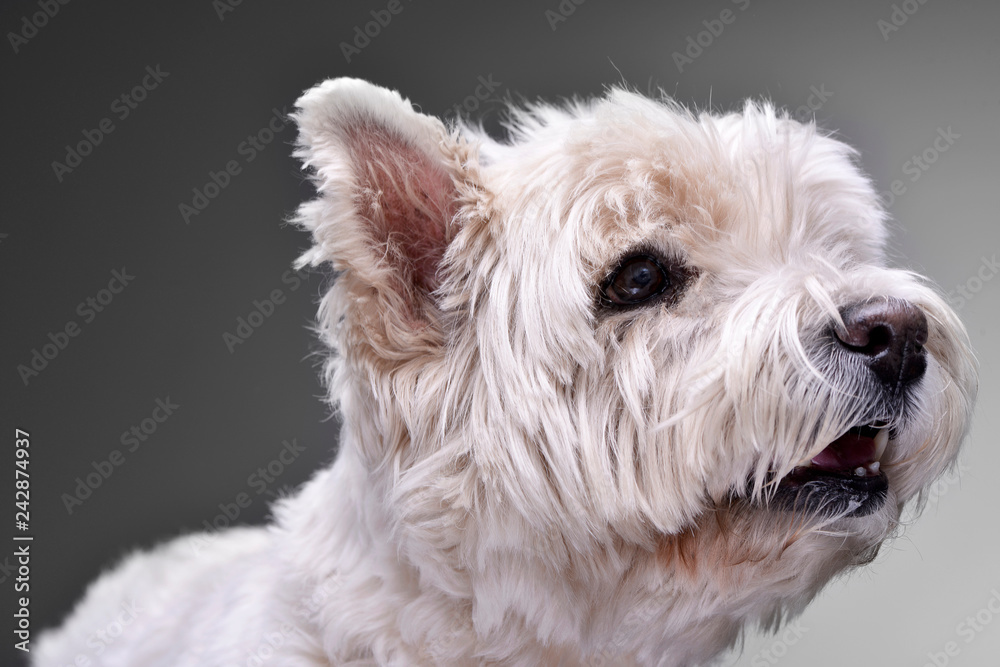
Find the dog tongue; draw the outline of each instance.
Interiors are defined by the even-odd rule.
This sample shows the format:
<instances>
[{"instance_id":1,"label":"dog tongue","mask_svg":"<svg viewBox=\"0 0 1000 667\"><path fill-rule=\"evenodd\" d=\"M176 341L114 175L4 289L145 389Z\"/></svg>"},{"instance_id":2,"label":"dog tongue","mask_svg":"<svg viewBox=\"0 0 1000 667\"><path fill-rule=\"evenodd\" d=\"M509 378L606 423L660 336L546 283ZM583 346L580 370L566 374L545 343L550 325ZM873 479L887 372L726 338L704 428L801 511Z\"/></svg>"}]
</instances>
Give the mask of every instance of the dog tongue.
<instances>
[{"instance_id":1,"label":"dog tongue","mask_svg":"<svg viewBox=\"0 0 1000 667\"><path fill-rule=\"evenodd\" d=\"M817 467L831 470L852 469L868 464L875 460L876 444L873 438L862 435L852 429L832 443L812 459L812 464Z\"/></svg>"}]
</instances>

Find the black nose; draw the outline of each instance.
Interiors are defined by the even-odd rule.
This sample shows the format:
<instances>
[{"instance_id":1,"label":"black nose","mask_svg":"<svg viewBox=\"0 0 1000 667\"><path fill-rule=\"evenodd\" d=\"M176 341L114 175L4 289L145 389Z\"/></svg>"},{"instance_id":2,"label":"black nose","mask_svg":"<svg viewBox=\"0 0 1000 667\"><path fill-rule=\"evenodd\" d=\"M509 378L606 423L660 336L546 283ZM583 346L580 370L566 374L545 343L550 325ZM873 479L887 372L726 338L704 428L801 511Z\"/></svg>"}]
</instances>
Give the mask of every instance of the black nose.
<instances>
[{"instance_id":1,"label":"black nose","mask_svg":"<svg viewBox=\"0 0 1000 667\"><path fill-rule=\"evenodd\" d=\"M927 319L922 310L905 300L889 298L867 301L847 307L840 312L846 329L835 328L835 335L840 344L849 351L862 357L878 379L892 391L897 392L923 376L927 365L925 345L928 337Z\"/></svg>"}]
</instances>

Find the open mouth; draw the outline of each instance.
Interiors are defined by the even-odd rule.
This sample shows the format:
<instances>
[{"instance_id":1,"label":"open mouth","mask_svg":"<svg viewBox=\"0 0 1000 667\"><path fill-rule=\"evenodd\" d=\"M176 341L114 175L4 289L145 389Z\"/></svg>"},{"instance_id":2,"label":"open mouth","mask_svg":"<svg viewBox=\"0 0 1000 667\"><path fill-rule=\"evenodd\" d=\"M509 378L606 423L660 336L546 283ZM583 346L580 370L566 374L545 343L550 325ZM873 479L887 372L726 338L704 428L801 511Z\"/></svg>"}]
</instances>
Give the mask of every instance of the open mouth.
<instances>
[{"instance_id":1,"label":"open mouth","mask_svg":"<svg viewBox=\"0 0 1000 667\"><path fill-rule=\"evenodd\" d=\"M878 510L884 503L888 488L888 480L881 468L881 459L889 440L889 429L884 423L874 423L853 427L835 440L807 463L796 467L780 481L774 500L787 509L812 511L830 515L839 514L850 517L866 516Z\"/></svg>"}]
</instances>

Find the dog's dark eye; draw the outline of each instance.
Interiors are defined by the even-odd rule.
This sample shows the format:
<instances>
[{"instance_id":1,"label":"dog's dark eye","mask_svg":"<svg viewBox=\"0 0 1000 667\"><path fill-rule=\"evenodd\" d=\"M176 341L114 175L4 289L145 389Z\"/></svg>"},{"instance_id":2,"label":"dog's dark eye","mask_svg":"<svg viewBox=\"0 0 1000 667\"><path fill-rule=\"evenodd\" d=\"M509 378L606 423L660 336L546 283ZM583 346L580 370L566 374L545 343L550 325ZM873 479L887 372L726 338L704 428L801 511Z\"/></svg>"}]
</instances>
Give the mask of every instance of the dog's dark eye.
<instances>
[{"instance_id":1,"label":"dog's dark eye","mask_svg":"<svg viewBox=\"0 0 1000 667\"><path fill-rule=\"evenodd\" d=\"M606 281L602 290L604 298L611 303L620 306L628 306L640 304L664 292L670 285L670 276L653 257L646 255L637 255L624 260L610 277Z\"/></svg>"}]
</instances>

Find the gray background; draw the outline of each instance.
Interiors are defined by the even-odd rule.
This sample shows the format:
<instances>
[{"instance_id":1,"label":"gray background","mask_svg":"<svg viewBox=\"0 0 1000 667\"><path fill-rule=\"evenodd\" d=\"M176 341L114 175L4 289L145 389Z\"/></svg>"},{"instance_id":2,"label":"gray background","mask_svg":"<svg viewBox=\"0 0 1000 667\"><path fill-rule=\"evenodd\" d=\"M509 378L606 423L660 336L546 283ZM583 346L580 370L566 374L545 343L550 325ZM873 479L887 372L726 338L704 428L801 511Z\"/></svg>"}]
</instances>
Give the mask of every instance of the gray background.
<instances>
[{"instance_id":1,"label":"gray background","mask_svg":"<svg viewBox=\"0 0 1000 667\"><path fill-rule=\"evenodd\" d=\"M263 522L269 502L333 458L338 430L318 396L316 344L308 328L325 276L313 274L294 292L281 278L308 239L281 221L312 192L291 156L289 125L249 163L239 144L268 125L273 109L288 109L302 90L327 77L351 75L401 90L428 113L449 114L490 75L498 89L470 113L494 128L503 96L528 99L600 94L604 85L624 79L643 91L659 85L685 103L731 108L746 96L766 96L793 110L808 103L812 89L827 91L815 117L861 150L863 162L883 192L897 179L907 191L892 202L894 262L930 275L945 291L968 290L960 309L983 365L977 425L962 458L962 475L939 485L924 517L884 551L871 568L830 586L801 618L801 637L749 637L743 654L726 660L737 665L905 665L944 664L978 666L1000 665L1000 621L987 605L1000 609L997 468L997 341L999 280L987 263L1000 249L995 199L1000 183L1000 54L997 3L928 1L778 2L755 0L649 4L587 0L554 26L546 14L561 3L402 3L402 9L348 64L340 47L387 2L242 2L220 16L210 0L195 2L69 2L15 52L8 36L40 9L35 2L5 3L1 12L5 120L1 154L5 162L0 244L4 438L20 426L32 436L32 609L35 629L58 622L97 572L130 549L201 527L245 491L252 500L237 521ZM61 497L121 445L120 434L151 416L157 398L181 406L70 514ZM288 299L231 354L222 336L275 288ZM177 208L232 159L243 169L188 225ZM82 329L26 387L16 370L71 320ZM51 165L107 116L116 128L59 182ZM156 65L170 74L123 120L110 105ZM136 278L90 323L77 305L100 292L122 266ZM735 18L681 72L674 59L728 7ZM269 483L251 485L251 474L275 460L285 439L295 438L306 450ZM948 128L959 137L915 180L909 162ZM3 664L9 664L12 577L3 560ZM2 446L3 498L11 498L12 441ZM980 631L962 623L980 613Z\"/></svg>"}]
</instances>

